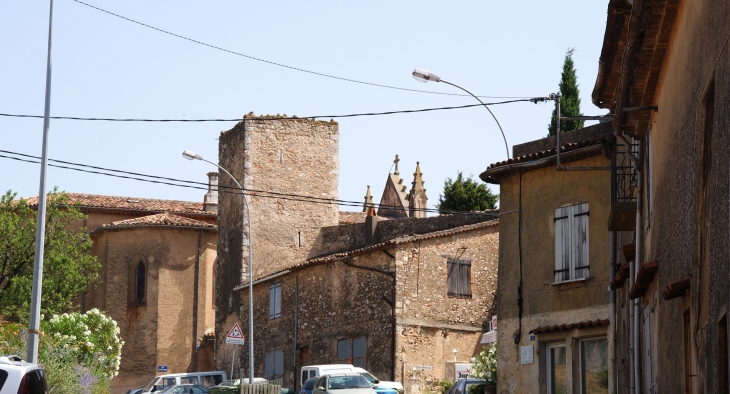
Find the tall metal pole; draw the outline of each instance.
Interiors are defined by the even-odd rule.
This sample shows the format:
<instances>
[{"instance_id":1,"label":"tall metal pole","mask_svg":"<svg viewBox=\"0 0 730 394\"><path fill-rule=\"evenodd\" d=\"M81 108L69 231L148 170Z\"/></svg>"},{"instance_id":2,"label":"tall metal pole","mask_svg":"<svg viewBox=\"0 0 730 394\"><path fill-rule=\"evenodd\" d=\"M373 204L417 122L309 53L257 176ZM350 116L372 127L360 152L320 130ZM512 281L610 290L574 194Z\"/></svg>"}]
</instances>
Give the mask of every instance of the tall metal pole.
<instances>
[{"instance_id":1,"label":"tall metal pole","mask_svg":"<svg viewBox=\"0 0 730 394\"><path fill-rule=\"evenodd\" d=\"M489 112L494 119L498 126L503 137L504 142L507 154L507 159L510 159L510 154L508 144L504 133L501 125L494 114L488 106L484 102L471 92L460 86L442 79L439 81L458 88L464 91L472 96L480 102Z\"/></svg>"},{"instance_id":2,"label":"tall metal pole","mask_svg":"<svg viewBox=\"0 0 730 394\"><path fill-rule=\"evenodd\" d=\"M253 294L252 290L253 286L252 257L252 238L251 213L246 194L244 189L231 173L216 163L212 162L201 157L197 157L201 160L214 165L217 167L231 178L241 191L245 207L245 211L242 211L242 215L246 216L249 232L248 245L246 245L245 229L242 229L242 246L247 246L249 254L248 262L249 284L249 368L249 384L253 384L254 376L254 352L253 329ZM247 211L248 215L244 215Z\"/></svg>"},{"instance_id":3,"label":"tall metal pole","mask_svg":"<svg viewBox=\"0 0 730 394\"><path fill-rule=\"evenodd\" d=\"M45 98L44 119L42 143L42 152L40 178L37 224L35 243L35 248L32 293L28 343L26 359L29 363L38 363L38 355L42 285L44 249L44 239L46 220L46 180L48 136L50 117L51 79L52 61L51 63L52 44L53 0L50 1L47 64Z\"/></svg>"}]
</instances>

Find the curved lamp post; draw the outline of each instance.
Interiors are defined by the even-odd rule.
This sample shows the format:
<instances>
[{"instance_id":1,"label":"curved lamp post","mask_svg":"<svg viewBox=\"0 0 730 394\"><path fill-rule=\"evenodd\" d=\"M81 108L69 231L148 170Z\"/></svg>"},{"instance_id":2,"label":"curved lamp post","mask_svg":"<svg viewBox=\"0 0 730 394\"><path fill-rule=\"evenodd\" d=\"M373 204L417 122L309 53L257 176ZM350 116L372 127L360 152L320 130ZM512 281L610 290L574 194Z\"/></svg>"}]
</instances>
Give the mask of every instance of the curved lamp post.
<instances>
[{"instance_id":1,"label":"curved lamp post","mask_svg":"<svg viewBox=\"0 0 730 394\"><path fill-rule=\"evenodd\" d=\"M436 75L424 69L416 68L412 74L413 78L421 82L425 83L429 81L442 82L460 89L467 93L479 101L489 112L494 119L498 126L503 137L504 142L507 153L507 157L509 160L510 155L506 137L500 124L496 117L486 104L474 94L464 88L460 86L442 79Z\"/></svg>"},{"instance_id":2,"label":"curved lamp post","mask_svg":"<svg viewBox=\"0 0 730 394\"><path fill-rule=\"evenodd\" d=\"M253 297L252 290L253 286L252 257L252 236L249 236L249 243L248 247L249 255L248 262L249 284L248 289L249 287L249 384L253 384L254 374L254 356L253 333ZM185 159L192 160L202 160L215 166L230 177L242 193L245 208L248 213L247 219L248 221L249 232L252 232L251 221L251 213L244 189L231 173L216 163L212 162L189 150L185 150L182 154ZM245 234L242 228L242 233L245 238ZM244 244L242 241L242 247Z\"/></svg>"}]
</instances>

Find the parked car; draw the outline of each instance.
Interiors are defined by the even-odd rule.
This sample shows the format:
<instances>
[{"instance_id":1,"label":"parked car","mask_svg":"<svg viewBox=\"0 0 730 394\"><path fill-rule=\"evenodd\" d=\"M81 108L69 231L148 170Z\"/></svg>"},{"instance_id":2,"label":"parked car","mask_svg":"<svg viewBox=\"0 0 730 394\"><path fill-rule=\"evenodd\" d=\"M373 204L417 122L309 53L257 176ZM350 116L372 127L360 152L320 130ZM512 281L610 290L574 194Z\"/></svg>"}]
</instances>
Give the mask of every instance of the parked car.
<instances>
[{"instance_id":1,"label":"parked car","mask_svg":"<svg viewBox=\"0 0 730 394\"><path fill-rule=\"evenodd\" d=\"M234 379L232 380L226 380L217 385L219 386L239 386L241 383L241 379ZM268 380L264 378L254 378L254 380L253 384L268 384ZM244 377L243 382L244 384L248 384L249 379Z\"/></svg>"},{"instance_id":2,"label":"parked car","mask_svg":"<svg viewBox=\"0 0 730 394\"><path fill-rule=\"evenodd\" d=\"M354 371L359 373L369 381L373 385L378 385L378 387L375 391L378 393L389 394L389 391L386 389L391 389L395 390L399 394L404 394L404 388L400 382L386 381L382 381L377 378L372 374L366 370L358 367L353 367Z\"/></svg>"},{"instance_id":3,"label":"parked car","mask_svg":"<svg viewBox=\"0 0 730 394\"><path fill-rule=\"evenodd\" d=\"M20 393L27 394L48 394L48 388L44 369L39 364L28 363L24 361L18 356L10 355L12 356L0 356L0 394L16 394Z\"/></svg>"},{"instance_id":4,"label":"parked car","mask_svg":"<svg viewBox=\"0 0 730 394\"><path fill-rule=\"evenodd\" d=\"M191 384L183 384L181 385L176 385L170 386L161 391L160 390L160 394L206 394L209 392L207 388L203 386L199 385Z\"/></svg>"},{"instance_id":5,"label":"parked car","mask_svg":"<svg viewBox=\"0 0 730 394\"><path fill-rule=\"evenodd\" d=\"M320 379L319 378L318 376L307 379L302 385L302 387L299 393L300 394L311 394L316 382Z\"/></svg>"},{"instance_id":6,"label":"parked car","mask_svg":"<svg viewBox=\"0 0 730 394\"><path fill-rule=\"evenodd\" d=\"M144 389L145 388L138 388L136 389L132 389L127 391L126 394L141 394Z\"/></svg>"},{"instance_id":7,"label":"parked car","mask_svg":"<svg viewBox=\"0 0 730 394\"><path fill-rule=\"evenodd\" d=\"M446 394L469 394L469 387L474 385L485 384L487 383L485 379L476 379L468 378L466 379L458 380L451 388Z\"/></svg>"},{"instance_id":8,"label":"parked car","mask_svg":"<svg viewBox=\"0 0 730 394\"><path fill-rule=\"evenodd\" d=\"M303 366L301 369L301 375L300 384L304 384L305 381L315 376L320 377L326 374L330 374L352 372L356 372L352 364L330 364L328 365L319 365Z\"/></svg>"},{"instance_id":9,"label":"parked car","mask_svg":"<svg viewBox=\"0 0 730 394\"><path fill-rule=\"evenodd\" d=\"M324 375L316 382L312 392L314 394L375 394L373 388L367 380L359 373L351 372L349 373L340 373L328 375Z\"/></svg>"},{"instance_id":10,"label":"parked car","mask_svg":"<svg viewBox=\"0 0 730 394\"><path fill-rule=\"evenodd\" d=\"M171 374L160 375L153 378L147 386L143 389L142 393L154 393L159 392L166 388L171 386L187 384L200 385L204 387L212 387L217 385L227 379L226 373L222 371L211 371L207 372L198 372Z\"/></svg>"}]
</instances>

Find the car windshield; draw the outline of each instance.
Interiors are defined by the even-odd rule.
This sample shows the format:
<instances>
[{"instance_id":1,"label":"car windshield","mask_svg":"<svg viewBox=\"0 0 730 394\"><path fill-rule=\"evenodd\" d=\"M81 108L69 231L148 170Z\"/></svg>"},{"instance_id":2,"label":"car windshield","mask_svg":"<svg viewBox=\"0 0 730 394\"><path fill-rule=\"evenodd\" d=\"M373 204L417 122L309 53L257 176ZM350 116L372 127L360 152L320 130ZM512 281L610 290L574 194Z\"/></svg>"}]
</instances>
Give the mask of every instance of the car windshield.
<instances>
[{"instance_id":1,"label":"car windshield","mask_svg":"<svg viewBox=\"0 0 730 394\"><path fill-rule=\"evenodd\" d=\"M358 374L357 376L334 376L329 378L328 385L328 389L335 390L342 389L365 388L369 388L371 387L367 380Z\"/></svg>"},{"instance_id":2,"label":"car windshield","mask_svg":"<svg viewBox=\"0 0 730 394\"><path fill-rule=\"evenodd\" d=\"M313 389L315 384L319 378L311 378L313 379L308 379L304 384L302 388L302 389L307 390L311 390Z\"/></svg>"},{"instance_id":3,"label":"car windshield","mask_svg":"<svg viewBox=\"0 0 730 394\"><path fill-rule=\"evenodd\" d=\"M362 376L366 379L372 384L376 384L377 383L377 379L372 375L368 373L361 373Z\"/></svg>"}]
</instances>

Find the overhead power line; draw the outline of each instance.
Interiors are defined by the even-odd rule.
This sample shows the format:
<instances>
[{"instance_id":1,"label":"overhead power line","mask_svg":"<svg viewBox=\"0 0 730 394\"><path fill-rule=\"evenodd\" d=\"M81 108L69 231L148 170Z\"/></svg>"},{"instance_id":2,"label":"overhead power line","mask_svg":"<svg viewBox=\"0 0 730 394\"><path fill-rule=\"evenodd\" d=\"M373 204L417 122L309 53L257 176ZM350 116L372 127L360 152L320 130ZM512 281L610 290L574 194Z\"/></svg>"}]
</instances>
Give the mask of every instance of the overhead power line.
<instances>
[{"instance_id":1,"label":"overhead power line","mask_svg":"<svg viewBox=\"0 0 730 394\"><path fill-rule=\"evenodd\" d=\"M380 112L362 113L339 115L329 115L280 117L248 118L252 120L295 120L306 119L329 118L345 118L367 116L377 116L399 114L429 112L434 111L460 109L484 106L481 104L471 104L468 105L441 107L410 110L403 110ZM132 118L109 118L87 117L52 116L51 119L66 120L101 121L124 122L230 122L243 120L243 117L225 119L221 118L201 119L154 119ZM520 102L539 102L545 98L539 97L538 98L520 99L488 103L483 105L497 105ZM1 113L0 116L6 117L29 118L38 118L42 119L43 115L14 114Z\"/></svg>"},{"instance_id":2,"label":"overhead power line","mask_svg":"<svg viewBox=\"0 0 730 394\"><path fill-rule=\"evenodd\" d=\"M276 66L298 71L328 78L349 82L378 87L404 91L453 96L471 96L466 94L437 92L415 89L405 88L387 85L374 83L336 76L300 68L259 58L203 42L146 24L138 21L106 10L79 0L73 0L78 3L102 12L125 20L156 31L211 48L253 60ZM514 98L530 98L528 97L490 96L477 96L484 98L495 98L499 99Z\"/></svg>"},{"instance_id":3,"label":"overhead power line","mask_svg":"<svg viewBox=\"0 0 730 394\"><path fill-rule=\"evenodd\" d=\"M49 166L93 174L165 185L203 190L209 190L207 183L138 173L58 160L50 159L48 161L61 164L49 164ZM322 204L362 207L365 202L342 200L289 193L284 193L244 188L248 195L266 198ZM11 151L0 150L0 157L29 163L38 164L39 157ZM416 208L414 210L434 213L463 214L480 212L456 211L442 211L431 208ZM241 193L239 188L219 185L217 192L236 194ZM400 208L393 205L372 203L372 206L377 207ZM83 168L69 167L69 165ZM14 157L7 154L22 157ZM152 178L145 179L140 177Z\"/></svg>"}]
</instances>

